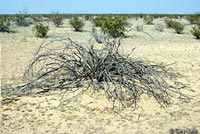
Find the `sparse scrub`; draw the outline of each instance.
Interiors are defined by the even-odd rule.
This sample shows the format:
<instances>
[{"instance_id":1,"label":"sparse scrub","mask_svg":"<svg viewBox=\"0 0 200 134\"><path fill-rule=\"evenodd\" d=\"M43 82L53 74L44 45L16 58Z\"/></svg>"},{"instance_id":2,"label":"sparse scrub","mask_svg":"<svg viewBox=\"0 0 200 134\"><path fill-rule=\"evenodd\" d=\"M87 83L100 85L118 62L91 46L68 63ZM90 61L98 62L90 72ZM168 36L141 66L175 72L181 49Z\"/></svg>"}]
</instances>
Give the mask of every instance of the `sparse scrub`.
<instances>
[{"instance_id":1,"label":"sparse scrub","mask_svg":"<svg viewBox=\"0 0 200 134\"><path fill-rule=\"evenodd\" d=\"M104 20L103 24L101 25L101 29L103 33L114 38L121 37L125 36L126 26L127 26L126 19L127 18L122 17L112 16L110 17L106 17Z\"/></svg>"},{"instance_id":2,"label":"sparse scrub","mask_svg":"<svg viewBox=\"0 0 200 134\"><path fill-rule=\"evenodd\" d=\"M17 26L24 26L22 27L27 26L28 26L32 23L30 19L31 18L28 18L26 9L22 10L24 11L20 11L17 15L16 13L15 19Z\"/></svg>"},{"instance_id":3,"label":"sparse scrub","mask_svg":"<svg viewBox=\"0 0 200 134\"><path fill-rule=\"evenodd\" d=\"M33 15L32 17L33 21L37 23L41 23L43 20L42 16L38 15Z\"/></svg>"},{"instance_id":4,"label":"sparse scrub","mask_svg":"<svg viewBox=\"0 0 200 134\"><path fill-rule=\"evenodd\" d=\"M103 43L104 40L106 35L102 33L102 32L97 30L97 29L93 27L92 30L92 36L94 37L95 41L99 43Z\"/></svg>"},{"instance_id":5,"label":"sparse scrub","mask_svg":"<svg viewBox=\"0 0 200 134\"><path fill-rule=\"evenodd\" d=\"M29 26L31 24L30 19L27 18L26 15L22 14L17 14L16 16L16 20L15 18L17 26Z\"/></svg>"},{"instance_id":6,"label":"sparse scrub","mask_svg":"<svg viewBox=\"0 0 200 134\"><path fill-rule=\"evenodd\" d=\"M95 17L93 18L93 22L94 26L99 27L101 27L104 23L105 19L106 18L102 16L100 17Z\"/></svg>"},{"instance_id":7,"label":"sparse scrub","mask_svg":"<svg viewBox=\"0 0 200 134\"><path fill-rule=\"evenodd\" d=\"M166 19L165 22L168 28L174 28L175 23L174 25L174 23L175 21L171 19Z\"/></svg>"},{"instance_id":8,"label":"sparse scrub","mask_svg":"<svg viewBox=\"0 0 200 134\"><path fill-rule=\"evenodd\" d=\"M51 19L56 27L58 27L63 24L64 15L60 14L57 12L51 14Z\"/></svg>"},{"instance_id":9,"label":"sparse scrub","mask_svg":"<svg viewBox=\"0 0 200 134\"><path fill-rule=\"evenodd\" d=\"M9 18L5 16L1 16L0 19L0 32L10 32L10 19Z\"/></svg>"},{"instance_id":10,"label":"sparse scrub","mask_svg":"<svg viewBox=\"0 0 200 134\"><path fill-rule=\"evenodd\" d=\"M113 108L117 107L122 108L131 107L135 108L142 94L146 94L155 98L158 103L162 105L167 105L171 103L171 98L176 96L189 101L189 97L181 92L185 86L184 84L177 81L177 80L181 75L168 68L167 65L160 64L156 64L136 58L130 57L131 53L126 55L122 55L119 50L121 42L120 40L110 41L112 42L106 42L102 48L98 49L94 49L93 44L89 47L85 47L69 39L63 39L59 39L49 40L41 45L34 58L25 72L24 77L27 81L27 82L13 88L11 87L3 87L2 92L11 91L19 95L27 94L32 92L32 89L39 89L45 92L53 89L64 90L64 93L73 92L84 89L90 89L91 92L100 91L104 92L108 99L113 104Z\"/></svg>"},{"instance_id":11,"label":"sparse scrub","mask_svg":"<svg viewBox=\"0 0 200 134\"><path fill-rule=\"evenodd\" d=\"M72 18L72 20L71 18L69 22L71 25L75 30L76 31L82 31L82 29L84 25L84 24L83 20L76 16Z\"/></svg>"},{"instance_id":12,"label":"sparse scrub","mask_svg":"<svg viewBox=\"0 0 200 134\"><path fill-rule=\"evenodd\" d=\"M87 13L84 17L86 21L87 21L91 20L92 16L93 15L88 14Z\"/></svg>"},{"instance_id":13,"label":"sparse scrub","mask_svg":"<svg viewBox=\"0 0 200 134\"><path fill-rule=\"evenodd\" d=\"M184 25L179 22L175 22L174 25L174 30L177 31L175 32L179 34L183 33L184 27Z\"/></svg>"},{"instance_id":14,"label":"sparse scrub","mask_svg":"<svg viewBox=\"0 0 200 134\"><path fill-rule=\"evenodd\" d=\"M149 15L145 15L147 16L144 16L143 20L145 24L150 25L154 24L153 23L153 17Z\"/></svg>"},{"instance_id":15,"label":"sparse scrub","mask_svg":"<svg viewBox=\"0 0 200 134\"><path fill-rule=\"evenodd\" d=\"M47 34L49 29L48 26L44 26L42 23L39 23L35 24L35 25L32 30L33 30L34 34L36 37L40 37L41 38L46 37Z\"/></svg>"},{"instance_id":16,"label":"sparse scrub","mask_svg":"<svg viewBox=\"0 0 200 134\"><path fill-rule=\"evenodd\" d=\"M191 24L198 24L198 23L200 19L200 14L194 14L190 15L186 17L187 19L190 23Z\"/></svg>"},{"instance_id":17,"label":"sparse scrub","mask_svg":"<svg viewBox=\"0 0 200 134\"><path fill-rule=\"evenodd\" d=\"M165 22L169 28L173 28L176 32L176 33L181 34L182 33L184 29L184 25L179 22L178 22L174 20L170 20L172 19L168 20L165 20Z\"/></svg>"},{"instance_id":18,"label":"sparse scrub","mask_svg":"<svg viewBox=\"0 0 200 134\"><path fill-rule=\"evenodd\" d=\"M192 27L191 33L193 33L191 34L197 38L195 39L200 39L200 25L195 25L197 26Z\"/></svg>"}]
</instances>

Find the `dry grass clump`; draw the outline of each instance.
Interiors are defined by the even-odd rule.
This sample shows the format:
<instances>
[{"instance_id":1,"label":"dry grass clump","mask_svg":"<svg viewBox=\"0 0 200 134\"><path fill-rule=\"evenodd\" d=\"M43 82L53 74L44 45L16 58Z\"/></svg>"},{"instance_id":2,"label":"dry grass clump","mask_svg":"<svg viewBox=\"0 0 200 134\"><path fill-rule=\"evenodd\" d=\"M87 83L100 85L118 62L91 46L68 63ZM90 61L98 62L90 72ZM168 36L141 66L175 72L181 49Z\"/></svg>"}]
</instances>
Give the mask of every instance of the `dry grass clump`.
<instances>
[{"instance_id":1,"label":"dry grass clump","mask_svg":"<svg viewBox=\"0 0 200 134\"><path fill-rule=\"evenodd\" d=\"M121 43L121 39L107 40L104 41L105 45L101 48L95 49L93 45L86 47L69 39L53 39L55 40L50 40L41 45L36 53L34 58L25 72L24 77L27 82L12 89L19 94L31 93L32 89L41 89L42 91L57 90L65 90L66 92L71 92L82 89L79 87L85 87L90 88L92 92L99 91L104 91L109 101L112 102L114 109L116 105L122 108L131 107L135 108L135 107L141 96L144 93L155 98L158 103L162 105L167 105L171 103L171 98L176 96L182 99L188 100L190 99L179 91L186 86L175 79L181 76L181 75L168 68L168 67L162 64L159 65L154 63L135 58L130 57L134 49L129 54L125 55L121 54L119 50ZM4 92L12 88L7 87L2 90Z\"/></svg>"}]
</instances>

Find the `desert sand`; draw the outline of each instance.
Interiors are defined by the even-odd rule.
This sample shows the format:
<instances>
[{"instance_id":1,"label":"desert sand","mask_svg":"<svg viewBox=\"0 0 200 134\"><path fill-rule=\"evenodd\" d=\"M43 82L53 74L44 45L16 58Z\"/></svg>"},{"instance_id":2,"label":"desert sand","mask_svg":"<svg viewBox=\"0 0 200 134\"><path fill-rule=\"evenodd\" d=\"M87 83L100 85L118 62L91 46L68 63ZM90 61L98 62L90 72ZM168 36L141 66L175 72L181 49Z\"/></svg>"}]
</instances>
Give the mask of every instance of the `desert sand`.
<instances>
[{"instance_id":1,"label":"desert sand","mask_svg":"<svg viewBox=\"0 0 200 134\"><path fill-rule=\"evenodd\" d=\"M193 99L189 102L174 101L172 105L164 108L159 105L153 98L143 95L136 109L126 109L122 111L113 111L112 106L107 100L103 94L99 93L92 96L87 92L76 97L72 96L78 93L64 95L65 101L60 105L60 91L51 91L47 93L21 97L16 101L1 105L1 118L0 133L3 134L168 134L170 129L197 129L200 133L200 41L195 39L190 32L191 26L185 19L180 19L185 25L185 29L183 34L177 34L171 29L165 29L161 32L155 30L155 24L160 23L164 23L163 19L156 19L153 25L145 25L142 20L129 19L132 27L143 24L144 30L156 39L154 40L144 33L133 30L126 34L129 36L122 41L122 53L130 52L132 48L137 47L131 56L140 58L160 63L162 62L166 64L177 63L170 66L185 76L181 81L188 84L192 91L187 94L193 95ZM18 84L22 82L23 72L33 57L36 50L45 39L38 38L34 36L31 30L32 26L26 27L18 27L12 26L16 33L0 33L1 53L1 86L8 84ZM64 24L59 28L54 27L52 23L48 22L50 29L47 38L62 37L70 38L84 45L88 45L92 38L91 34L92 24L90 21L86 21L83 32L75 32L69 25L68 20L64 20Z\"/></svg>"}]
</instances>

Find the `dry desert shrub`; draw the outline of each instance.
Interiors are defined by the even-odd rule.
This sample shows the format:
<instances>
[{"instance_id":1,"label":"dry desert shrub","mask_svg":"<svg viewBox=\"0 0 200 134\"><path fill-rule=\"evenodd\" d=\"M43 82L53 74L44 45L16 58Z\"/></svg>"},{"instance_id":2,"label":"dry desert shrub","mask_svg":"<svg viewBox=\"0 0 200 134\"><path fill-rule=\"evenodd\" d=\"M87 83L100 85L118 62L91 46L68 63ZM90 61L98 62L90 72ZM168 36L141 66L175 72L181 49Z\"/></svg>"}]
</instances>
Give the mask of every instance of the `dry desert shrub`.
<instances>
[{"instance_id":1,"label":"dry desert shrub","mask_svg":"<svg viewBox=\"0 0 200 134\"><path fill-rule=\"evenodd\" d=\"M32 22L32 20L29 16L28 18L28 13L26 9L25 9L21 11L19 11L19 13L15 15L15 21L17 26L23 26L21 27L30 26Z\"/></svg>"},{"instance_id":2,"label":"dry desert shrub","mask_svg":"<svg viewBox=\"0 0 200 134\"><path fill-rule=\"evenodd\" d=\"M63 24L64 15L57 12L53 12L50 17L56 27L61 27L59 26Z\"/></svg>"},{"instance_id":3,"label":"dry desert shrub","mask_svg":"<svg viewBox=\"0 0 200 134\"><path fill-rule=\"evenodd\" d=\"M176 80L182 76L166 65L162 64L157 64L130 56L134 49L129 54L125 55L121 54L119 49L121 46L121 39L108 40L104 41L105 44L100 49L95 49L93 45L86 47L69 39L58 39L48 40L41 45L35 55L35 56L26 70L24 75L25 83L14 87L10 87L6 86L2 88L2 93L7 95L11 91L16 94L20 95L27 94L31 94L33 89L39 89L45 92L51 90L64 90L65 94L74 92L83 88L85 88L92 92L96 92L100 91L104 92L108 100L113 104L113 108L122 108L130 107L135 108L142 94L146 94L153 97L160 105L169 105L172 98L177 97L184 100L189 100L189 97L181 92L186 86Z\"/></svg>"}]
</instances>

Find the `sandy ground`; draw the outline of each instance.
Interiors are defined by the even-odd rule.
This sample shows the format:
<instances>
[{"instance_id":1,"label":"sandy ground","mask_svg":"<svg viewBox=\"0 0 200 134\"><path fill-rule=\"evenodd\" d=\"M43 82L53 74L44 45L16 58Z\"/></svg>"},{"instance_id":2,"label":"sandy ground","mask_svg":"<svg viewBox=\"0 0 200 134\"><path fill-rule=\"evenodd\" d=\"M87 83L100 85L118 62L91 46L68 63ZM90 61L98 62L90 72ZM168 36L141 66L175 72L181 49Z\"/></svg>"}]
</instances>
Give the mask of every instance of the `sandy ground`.
<instances>
[{"instance_id":1,"label":"sandy ground","mask_svg":"<svg viewBox=\"0 0 200 134\"><path fill-rule=\"evenodd\" d=\"M184 20L178 20L183 22L186 26L185 27L184 34L177 35L172 29L165 29L164 32L159 32L155 30L155 25L144 25L145 32L151 34L155 39L155 41L145 34L134 30L128 33L129 37L124 39L122 53L130 52L131 48L136 47L136 48L132 56L138 57L159 63L163 62L167 64L177 62L171 66L179 72L186 76L180 80L186 83L188 83L193 91L189 93L194 96L192 101L188 103L182 102L174 102L174 104L166 108L160 107L153 98L143 95L136 110L128 109L118 112L114 112L111 105L104 96L103 94L98 94L91 96L86 92L78 97L73 97L76 93L72 95L65 95L65 102L59 106L60 92L52 91L44 94L22 97L17 101L10 103L1 105L1 118L0 133L3 134L80 134L89 134L91 133L98 134L164 134L169 133L169 129L197 129L200 133L200 58L200 41L195 39L190 33L191 25L188 25L188 22ZM1 85L10 84L17 84L21 82L23 73L33 56L33 54L45 39L40 39L33 36L30 25L30 27L12 27L18 32L14 33L0 33L1 53ZM87 21L83 32L74 32L65 19L64 25L60 28L56 28L49 22L50 30L47 38L52 38L56 36L61 37L68 37L86 46L91 38L91 32L92 24ZM133 27L144 22L137 20L131 19L129 20ZM157 19L154 24L163 23L163 19Z\"/></svg>"}]
</instances>

